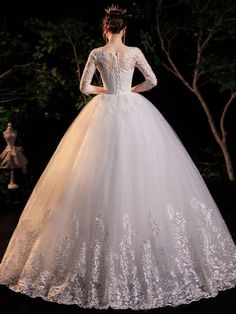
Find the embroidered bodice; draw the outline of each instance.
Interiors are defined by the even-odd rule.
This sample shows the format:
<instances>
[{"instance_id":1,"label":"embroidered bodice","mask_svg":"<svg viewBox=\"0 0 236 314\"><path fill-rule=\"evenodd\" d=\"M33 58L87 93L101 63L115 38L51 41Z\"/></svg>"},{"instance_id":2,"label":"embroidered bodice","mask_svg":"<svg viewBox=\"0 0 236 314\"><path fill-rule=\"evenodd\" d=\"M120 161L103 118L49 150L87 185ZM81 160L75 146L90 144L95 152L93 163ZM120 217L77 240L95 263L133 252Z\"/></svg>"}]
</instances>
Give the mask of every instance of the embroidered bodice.
<instances>
[{"instance_id":1,"label":"embroidered bodice","mask_svg":"<svg viewBox=\"0 0 236 314\"><path fill-rule=\"evenodd\" d=\"M97 68L100 73L105 91L105 93L117 95L126 93L131 91L132 80L135 67L139 69L146 80L140 84L145 90L149 90L157 84L157 79L141 50L136 47L128 47L125 53L121 52L113 53L106 51L103 47L99 47L92 50L89 55L80 83L80 90L86 94L97 94L97 86L91 85L91 81Z\"/></svg>"}]
</instances>

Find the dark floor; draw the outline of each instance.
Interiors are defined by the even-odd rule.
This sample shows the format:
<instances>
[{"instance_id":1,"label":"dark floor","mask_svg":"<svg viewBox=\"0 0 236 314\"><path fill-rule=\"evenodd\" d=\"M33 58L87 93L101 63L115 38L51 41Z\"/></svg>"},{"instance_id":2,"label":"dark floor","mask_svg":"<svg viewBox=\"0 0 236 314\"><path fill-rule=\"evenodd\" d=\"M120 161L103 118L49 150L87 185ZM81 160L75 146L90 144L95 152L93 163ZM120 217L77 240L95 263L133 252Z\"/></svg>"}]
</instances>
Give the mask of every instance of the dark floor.
<instances>
[{"instance_id":1,"label":"dark floor","mask_svg":"<svg viewBox=\"0 0 236 314\"><path fill-rule=\"evenodd\" d=\"M0 286L0 314L37 314L41 313L68 314L85 312L102 312L94 309L82 309L77 306L65 305L45 301L40 298L33 299L22 294L13 292L4 286ZM202 299L187 305L183 305L176 307L169 307L171 306L148 311L163 314L188 314L203 313L236 314L236 287L219 293L216 297L208 299ZM228 182L217 182L208 184L210 191L220 209L222 215L229 228L235 242L236 242L236 185ZM0 212L0 259L3 255L9 240L19 218L21 211L19 210L5 209L4 211L1 207ZM102 311L113 312L116 310L110 309Z\"/></svg>"}]
</instances>

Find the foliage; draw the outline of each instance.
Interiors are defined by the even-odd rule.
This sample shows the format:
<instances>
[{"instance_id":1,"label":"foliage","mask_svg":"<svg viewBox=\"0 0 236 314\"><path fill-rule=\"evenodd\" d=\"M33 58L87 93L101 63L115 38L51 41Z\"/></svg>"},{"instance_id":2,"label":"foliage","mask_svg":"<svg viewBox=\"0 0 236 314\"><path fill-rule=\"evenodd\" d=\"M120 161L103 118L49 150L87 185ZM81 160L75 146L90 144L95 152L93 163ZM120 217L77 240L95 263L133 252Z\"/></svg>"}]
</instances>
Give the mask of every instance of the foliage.
<instances>
[{"instance_id":1,"label":"foliage","mask_svg":"<svg viewBox=\"0 0 236 314\"><path fill-rule=\"evenodd\" d=\"M161 63L166 70L171 73L186 87L201 106L207 118L210 130L214 139L219 146L224 157L226 167L229 179L232 181L236 180L233 161L227 139L228 131L226 125L226 114L228 115L229 109L235 101L236 97L236 60L233 48L236 37L236 20L235 16L236 10L236 5L235 1L229 0L225 1L221 0L196 1L184 0L156 0L155 21L149 31L141 33L143 43L147 50L152 53L157 64Z\"/></svg>"},{"instance_id":2,"label":"foliage","mask_svg":"<svg viewBox=\"0 0 236 314\"><path fill-rule=\"evenodd\" d=\"M0 121L0 131L4 128L8 120L16 120L19 124L19 120L29 112L29 107L34 108L35 114L41 115L46 119L53 119L60 120L64 111L64 106L75 105L78 109L85 104L85 98L78 92L79 78L76 72L78 65L81 69L87 57L88 51L95 47L95 42L92 35L93 31L92 27L81 22L75 19L67 19L51 21L45 21L30 18L21 25L21 33L16 36L17 30L12 31L4 30L1 31L0 51L2 52L0 56L1 65L0 69L1 73L9 69L13 70L1 80L0 87L0 110L1 114Z\"/></svg>"},{"instance_id":3,"label":"foliage","mask_svg":"<svg viewBox=\"0 0 236 314\"><path fill-rule=\"evenodd\" d=\"M214 87L220 92L229 91L236 88L236 76L235 78L236 62L235 54L233 49L236 36L236 3L232 0L211 0L207 1L201 0L194 1L190 0L157 0L155 7L161 8L158 16L161 27L161 32L167 46L169 45L170 51L175 62L179 64L180 69L183 70L187 78L192 79L192 69L195 67L197 55L197 46L199 38L205 40L204 52L197 69L202 72L202 77L201 86L208 84L214 84ZM161 59L165 58L160 48L160 43L155 23L151 23L149 31L141 31L143 44L149 50L156 51L158 47L158 55L155 59L158 65ZM155 9L152 19L157 18ZM151 8L146 7L146 11Z\"/></svg>"},{"instance_id":4,"label":"foliage","mask_svg":"<svg viewBox=\"0 0 236 314\"><path fill-rule=\"evenodd\" d=\"M217 152L210 147L201 147L198 154L193 155L193 159L196 164L197 167L204 179L219 179L226 178L227 174L224 165L224 161L221 153L218 150Z\"/></svg>"},{"instance_id":5,"label":"foliage","mask_svg":"<svg viewBox=\"0 0 236 314\"><path fill-rule=\"evenodd\" d=\"M30 18L15 25L4 24L1 28L0 37L0 133L6 128L8 122L12 123L14 128L18 130L17 144L27 148L27 157L39 170L44 161L39 160L40 146L44 144L45 156L45 162L50 156L56 144L58 134L63 134L69 123L87 102L90 99L79 92L79 82L81 73L90 50L101 43L94 40L94 30L92 26L81 22L77 19L67 18L56 20L43 20L35 18ZM0 199L9 194L5 182L8 176L6 172L1 172L1 191ZM6 144L1 138L0 143L3 151ZM52 143L48 143L52 137L52 133L55 137ZM60 131L54 131L60 125Z\"/></svg>"}]
</instances>

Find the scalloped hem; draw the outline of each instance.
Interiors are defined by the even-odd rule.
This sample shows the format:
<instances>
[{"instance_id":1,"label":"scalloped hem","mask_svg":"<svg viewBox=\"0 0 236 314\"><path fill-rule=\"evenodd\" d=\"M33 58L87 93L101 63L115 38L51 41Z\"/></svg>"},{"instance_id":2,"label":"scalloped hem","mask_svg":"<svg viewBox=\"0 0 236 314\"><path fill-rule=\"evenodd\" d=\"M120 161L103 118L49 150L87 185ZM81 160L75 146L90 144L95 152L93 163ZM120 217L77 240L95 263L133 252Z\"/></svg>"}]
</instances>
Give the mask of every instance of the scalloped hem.
<instances>
[{"instance_id":1,"label":"scalloped hem","mask_svg":"<svg viewBox=\"0 0 236 314\"><path fill-rule=\"evenodd\" d=\"M14 292L23 294L29 297L34 299L36 298L40 298L46 301L59 304L70 305L76 305L81 308L86 309L106 310L110 309L117 310L135 310L133 311L142 310L148 310L166 307L166 306L175 307L182 305L191 304L189 303L200 301L198 300L204 299L215 298L219 293L236 287L236 283L235 283L230 286L223 288L219 289L215 294L210 294L204 295L194 298L190 300L180 300L180 302L176 303L175 304L166 302L167 303L159 305L157 304L150 304L150 306L146 304L142 306L133 307L133 306L120 305L116 305L113 303L109 304L105 306L93 305L88 305L88 306L81 304L78 299L78 302L71 301L67 302L60 299L53 299L44 295L34 295L29 293L23 292L23 290L15 288L7 284L1 283L0 284L7 287Z\"/></svg>"}]
</instances>

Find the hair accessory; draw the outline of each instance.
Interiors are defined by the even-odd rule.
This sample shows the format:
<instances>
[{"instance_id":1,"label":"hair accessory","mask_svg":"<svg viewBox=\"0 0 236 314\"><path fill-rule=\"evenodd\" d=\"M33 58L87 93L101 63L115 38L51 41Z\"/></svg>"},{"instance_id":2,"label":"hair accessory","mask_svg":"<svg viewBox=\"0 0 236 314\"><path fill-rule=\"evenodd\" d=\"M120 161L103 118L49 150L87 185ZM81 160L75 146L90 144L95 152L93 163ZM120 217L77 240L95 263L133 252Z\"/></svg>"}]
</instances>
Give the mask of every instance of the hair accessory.
<instances>
[{"instance_id":1,"label":"hair accessory","mask_svg":"<svg viewBox=\"0 0 236 314\"><path fill-rule=\"evenodd\" d=\"M128 11L125 9L118 8L120 7L113 4L111 6L106 9L105 10L106 13L108 14L117 13L124 14Z\"/></svg>"}]
</instances>

